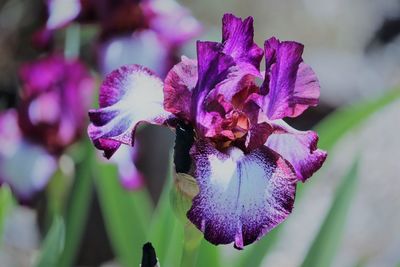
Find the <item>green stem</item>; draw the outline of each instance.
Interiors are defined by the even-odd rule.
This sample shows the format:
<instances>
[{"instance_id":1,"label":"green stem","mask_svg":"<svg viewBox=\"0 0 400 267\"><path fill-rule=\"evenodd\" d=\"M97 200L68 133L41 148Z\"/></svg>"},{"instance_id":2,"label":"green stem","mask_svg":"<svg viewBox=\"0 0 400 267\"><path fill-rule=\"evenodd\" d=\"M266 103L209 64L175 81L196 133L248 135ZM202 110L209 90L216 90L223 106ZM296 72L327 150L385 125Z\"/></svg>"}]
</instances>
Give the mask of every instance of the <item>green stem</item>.
<instances>
[{"instance_id":1,"label":"green stem","mask_svg":"<svg viewBox=\"0 0 400 267\"><path fill-rule=\"evenodd\" d=\"M197 258L198 253L200 244L202 239L202 235L201 234L191 223L187 223L184 228L184 243L182 248L181 267L192 267L196 266Z\"/></svg>"},{"instance_id":2,"label":"green stem","mask_svg":"<svg viewBox=\"0 0 400 267\"><path fill-rule=\"evenodd\" d=\"M64 54L65 58L70 58L74 59L79 57L80 47L80 28L79 24L72 24L66 29L65 36Z\"/></svg>"},{"instance_id":3,"label":"green stem","mask_svg":"<svg viewBox=\"0 0 400 267\"><path fill-rule=\"evenodd\" d=\"M188 246L184 243L182 250L181 267L193 267L196 265L198 252L197 246L196 248L192 248Z\"/></svg>"}]
</instances>

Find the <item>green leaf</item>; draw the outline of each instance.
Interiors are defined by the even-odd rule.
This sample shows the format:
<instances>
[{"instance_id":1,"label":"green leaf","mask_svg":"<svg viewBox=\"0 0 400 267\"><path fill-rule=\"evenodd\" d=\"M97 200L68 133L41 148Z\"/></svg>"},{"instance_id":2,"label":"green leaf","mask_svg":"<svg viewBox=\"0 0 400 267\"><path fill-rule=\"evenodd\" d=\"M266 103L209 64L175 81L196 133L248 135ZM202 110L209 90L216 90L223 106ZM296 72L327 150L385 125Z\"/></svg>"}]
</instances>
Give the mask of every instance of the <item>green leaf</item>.
<instances>
[{"instance_id":1,"label":"green leaf","mask_svg":"<svg viewBox=\"0 0 400 267\"><path fill-rule=\"evenodd\" d=\"M97 164L97 175L95 181L96 187L106 227L107 232L110 238L113 249L116 254L118 260L122 265L127 267L134 266L139 266L141 259L142 247L146 241L148 227L150 224L150 216L152 208L150 199L146 190L138 190L133 192L125 190L121 185L118 178L117 168L113 165L107 164Z\"/></svg>"},{"instance_id":2,"label":"green leaf","mask_svg":"<svg viewBox=\"0 0 400 267\"><path fill-rule=\"evenodd\" d=\"M279 235L283 226L284 225L280 225L275 228L260 240L253 244L249 249L242 251L240 257L235 266L239 267L242 266L260 266L263 260L270 249L275 245L278 240Z\"/></svg>"},{"instance_id":3,"label":"green leaf","mask_svg":"<svg viewBox=\"0 0 400 267\"><path fill-rule=\"evenodd\" d=\"M358 158L353 164L349 171L342 181L337 190L332 204L321 226L319 231L312 244L301 266L306 267L321 267L330 266L335 255L341 239L351 201L356 188L358 175Z\"/></svg>"},{"instance_id":4,"label":"green leaf","mask_svg":"<svg viewBox=\"0 0 400 267\"><path fill-rule=\"evenodd\" d=\"M53 222L47 234L42 246L41 253L38 262L34 265L37 267L52 267L57 266L58 259L62 252L64 245L65 232L65 228L64 223L61 217L55 217Z\"/></svg>"},{"instance_id":5,"label":"green leaf","mask_svg":"<svg viewBox=\"0 0 400 267\"><path fill-rule=\"evenodd\" d=\"M172 176L170 173L165 182L163 190L156 209L152 217L149 232L149 239L155 249L161 266L179 266L183 244L184 235L183 232L183 225L174 213L171 204L170 195L172 184Z\"/></svg>"},{"instance_id":6,"label":"green leaf","mask_svg":"<svg viewBox=\"0 0 400 267\"><path fill-rule=\"evenodd\" d=\"M380 98L345 107L334 112L317 125L316 130L320 138L318 146L322 149L329 151L336 143L343 136L350 130L359 125L370 116L377 111L400 97L400 88L389 92Z\"/></svg>"},{"instance_id":7,"label":"green leaf","mask_svg":"<svg viewBox=\"0 0 400 267\"><path fill-rule=\"evenodd\" d=\"M222 266L220 256L220 252L219 247L213 245L204 239L203 239L200 245L198 254L197 258L196 267L210 266L214 267L218 267ZM243 265L241 266L245 266L247 265ZM247 266L251 266L253 265L249 265Z\"/></svg>"},{"instance_id":8,"label":"green leaf","mask_svg":"<svg viewBox=\"0 0 400 267\"><path fill-rule=\"evenodd\" d=\"M59 262L57 266L62 267L66 267L73 266L78 249L79 249L83 232L89 211L88 211L93 193L92 170L93 172L94 154L92 148L86 145L86 155L82 162L77 165L77 170L75 176L74 183L70 192L65 214L66 230L66 235L65 246Z\"/></svg>"},{"instance_id":9,"label":"green leaf","mask_svg":"<svg viewBox=\"0 0 400 267\"><path fill-rule=\"evenodd\" d=\"M11 190L7 185L3 184L0 189L0 246L3 239L4 224L7 216L11 210L12 206L14 205L14 201Z\"/></svg>"}]
</instances>

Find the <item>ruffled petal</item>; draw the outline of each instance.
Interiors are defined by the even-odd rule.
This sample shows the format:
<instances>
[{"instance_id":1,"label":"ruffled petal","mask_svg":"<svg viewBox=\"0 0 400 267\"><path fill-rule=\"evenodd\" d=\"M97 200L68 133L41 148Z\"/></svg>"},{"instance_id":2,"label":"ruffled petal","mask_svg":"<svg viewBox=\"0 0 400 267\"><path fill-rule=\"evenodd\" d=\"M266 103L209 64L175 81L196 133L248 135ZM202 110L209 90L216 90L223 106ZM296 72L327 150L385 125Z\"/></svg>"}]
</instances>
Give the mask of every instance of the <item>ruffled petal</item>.
<instances>
[{"instance_id":1,"label":"ruffled petal","mask_svg":"<svg viewBox=\"0 0 400 267\"><path fill-rule=\"evenodd\" d=\"M279 154L291 163L295 170L298 179L304 182L308 178L322 166L327 156L327 152L324 151L317 148L318 136L314 131L299 131L291 127L283 121L275 121L272 122L274 129L273 133L268 138L265 144L267 146Z\"/></svg>"},{"instance_id":2,"label":"ruffled petal","mask_svg":"<svg viewBox=\"0 0 400 267\"><path fill-rule=\"evenodd\" d=\"M88 133L94 144L100 149L106 151L105 156L111 156L116 149L117 143L104 140L109 140L133 146L135 129L140 122L147 122L153 124L163 124L171 114L163 109L163 83L155 74L146 68L136 65L122 66L108 75L101 86L99 99L100 105L99 109L89 111L89 116L92 123L88 126Z\"/></svg>"},{"instance_id":3,"label":"ruffled petal","mask_svg":"<svg viewBox=\"0 0 400 267\"><path fill-rule=\"evenodd\" d=\"M263 51L257 45L253 40L254 35L253 22L253 18L249 17L244 20L240 18L236 17L232 14L224 14L222 21L223 24L222 33L223 53L230 55L234 58L236 62L244 62L250 64L254 69L256 74L259 69L261 60L263 55Z\"/></svg>"},{"instance_id":4,"label":"ruffled petal","mask_svg":"<svg viewBox=\"0 0 400 267\"><path fill-rule=\"evenodd\" d=\"M226 244L234 242L235 247L239 249L259 239L273 228L283 221L290 214L294 202L296 183L296 176L293 171L291 165L277 154L265 146L255 150L248 154L244 154L240 149L232 147L225 154L217 150L209 143L201 140L194 144L191 150L191 154L195 167L194 176L201 192L193 199L193 204L187 215L190 220L204 233L204 238L214 244Z\"/></svg>"},{"instance_id":5,"label":"ruffled petal","mask_svg":"<svg viewBox=\"0 0 400 267\"><path fill-rule=\"evenodd\" d=\"M235 63L229 70L226 77L217 85L208 98L211 99L215 99L219 94L223 95L226 101L231 101L234 95L253 82L255 77L261 78L261 74L259 70L261 60L263 55L263 51L253 40L254 35L253 22L253 18L249 17L244 20L231 14L225 14L222 21L223 22L222 35L222 51L223 53L232 57Z\"/></svg>"},{"instance_id":6,"label":"ruffled petal","mask_svg":"<svg viewBox=\"0 0 400 267\"><path fill-rule=\"evenodd\" d=\"M56 159L45 151L42 147L28 142L22 138L21 133L18 127L17 118L17 114L15 110L10 110L0 115L0 143L2 144L0 147L0 183L5 183L9 185L13 191L20 199L25 200L31 198L33 194L42 189L57 169L57 163Z\"/></svg>"},{"instance_id":7,"label":"ruffled petal","mask_svg":"<svg viewBox=\"0 0 400 267\"><path fill-rule=\"evenodd\" d=\"M189 121L191 118L191 103L192 91L195 87L197 82L198 76L197 62L193 60L183 56L181 62L175 65L169 72L165 80L164 89L164 109L179 117L185 119Z\"/></svg>"},{"instance_id":8,"label":"ruffled petal","mask_svg":"<svg viewBox=\"0 0 400 267\"><path fill-rule=\"evenodd\" d=\"M313 70L302 61L303 45L299 43L290 41L281 42L274 38L265 41L266 69L265 80L261 88L262 93L267 94L260 105L270 120L279 119L286 117L295 117L299 115L310 106L317 106L320 93L320 88L318 80Z\"/></svg>"}]
</instances>

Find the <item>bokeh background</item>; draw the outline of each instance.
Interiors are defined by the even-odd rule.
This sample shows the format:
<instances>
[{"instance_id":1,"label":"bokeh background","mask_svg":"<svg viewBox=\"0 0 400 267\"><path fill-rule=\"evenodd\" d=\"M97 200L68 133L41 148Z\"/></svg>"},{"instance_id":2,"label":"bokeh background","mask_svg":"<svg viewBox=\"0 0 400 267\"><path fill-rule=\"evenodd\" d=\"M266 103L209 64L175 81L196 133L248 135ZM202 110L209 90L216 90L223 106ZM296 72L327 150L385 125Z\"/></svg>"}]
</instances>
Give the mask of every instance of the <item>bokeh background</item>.
<instances>
[{"instance_id":1,"label":"bokeh background","mask_svg":"<svg viewBox=\"0 0 400 267\"><path fill-rule=\"evenodd\" d=\"M203 27L202 31L173 52L195 58L195 41L199 39L220 41L222 15L229 12L241 17L254 16L255 40L261 47L265 39L275 36L281 40L295 40L305 45L304 59L317 72L321 85L320 105L305 112L301 117L288 122L300 130L313 127L319 132L321 146L330 153L326 164L309 182L300 186L293 214L280 226L258 243L239 252L227 246L214 247L203 242L196 266L214 266L205 260L217 258L222 266L336 266L340 267L367 266L387 267L400 266L400 180L399 170L400 150L400 1L396 0L298 0L260 0L238 1L206 0L180 0L180 4L188 8ZM69 26L58 29L52 48L34 45L35 33L42 28L47 18L46 4L39 0L0 0L0 110L17 107L20 100L21 82L17 74L22 63L40 58L51 50L62 50ZM177 238L164 232L181 236L182 226L171 217L167 191L170 155L175 136L169 130L148 126L138 132L139 147L134 158L138 168L145 176L145 187L150 195L150 206L154 206L157 221L146 235L165 259L177 255L162 249L157 242L173 245ZM6 191L2 192L0 211L2 215L2 244L0 248L0 266L34 266L46 246L44 240L50 224L45 218L53 200L45 189L29 201L19 201L16 197L9 205ZM99 182L94 182L83 199L87 206L87 217L82 223L70 262L71 266L125 266L124 253L115 241L118 230L110 230L109 213L126 215L140 212L129 210L131 205L105 204L106 195ZM119 64L138 63L152 67L160 57L160 48L148 46L143 40L143 44L120 43L110 48L109 56L116 68ZM101 68L96 53L105 42L99 42L99 24L80 25L79 55L96 78L97 87L107 69ZM133 192L126 193L118 184L115 172L103 168L102 173L111 176L104 186L110 188L128 198L136 199L135 208L141 210L143 196ZM64 173L69 173L69 166L74 164L74 156L59 158ZM65 175L69 181L61 186L72 188L77 175ZM79 154L79 146L87 146L85 134L71 153ZM127 225L137 232L143 231L134 225ZM125 252L134 251L127 242ZM80 170L74 167L72 173Z\"/></svg>"}]
</instances>

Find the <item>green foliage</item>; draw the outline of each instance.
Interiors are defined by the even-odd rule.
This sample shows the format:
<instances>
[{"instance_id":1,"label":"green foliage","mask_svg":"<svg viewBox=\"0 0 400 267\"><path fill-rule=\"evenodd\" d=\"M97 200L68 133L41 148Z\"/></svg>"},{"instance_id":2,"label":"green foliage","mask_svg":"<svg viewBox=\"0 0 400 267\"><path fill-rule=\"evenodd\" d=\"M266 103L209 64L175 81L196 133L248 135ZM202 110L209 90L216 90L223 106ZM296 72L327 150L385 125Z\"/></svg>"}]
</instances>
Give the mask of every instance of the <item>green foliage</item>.
<instances>
[{"instance_id":1,"label":"green foliage","mask_svg":"<svg viewBox=\"0 0 400 267\"><path fill-rule=\"evenodd\" d=\"M117 177L117 170L114 165L106 164L98 164L96 167L96 176L95 183L106 227L107 232L109 236L115 253L119 261L122 265L127 267L132 266L139 266L141 259L142 247L147 241L148 226L150 225L151 203L148 194L145 190L141 190L130 192L124 189L121 185Z\"/></svg>"},{"instance_id":2,"label":"green foliage","mask_svg":"<svg viewBox=\"0 0 400 267\"><path fill-rule=\"evenodd\" d=\"M66 224L66 237L64 250L58 263L58 267L66 267L73 266L74 261L80 245L83 232L89 211L89 208L93 193L93 186L92 177L94 157L94 151L86 145L87 149L84 157L77 167L74 183L70 192L64 216Z\"/></svg>"},{"instance_id":3,"label":"green foliage","mask_svg":"<svg viewBox=\"0 0 400 267\"><path fill-rule=\"evenodd\" d=\"M57 266L58 259L62 252L63 251L65 235L65 228L64 223L61 217L55 217L51 226L42 245L41 253L37 262L35 265L37 267L52 267Z\"/></svg>"},{"instance_id":4,"label":"green foliage","mask_svg":"<svg viewBox=\"0 0 400 267\"><path fill-rule=\"evenodd\" d=\"M380 98L345 107L334 112L316 126L316 130L320 138L318 146L322 149L329 150L335 145L338 140L355 127L359 125L371 115L377 111L400 97L400 89L396 89L391 91Z\"/></svg>"},{"instance_id":5,"label":"green foliage","mask_svg":"<svg viewBox=\"0 0 400 267\"><path fill-rule=\"evenodd\" d=\"M219 252L219 248L211 244L207 241L203 239L200 245L197 258L196 267L210 266L214 267L227 266L221 264L221 257ZM245 266L247 265L242 265Z\"/></svg>"},{"instance_id":6,"label":"green foliage","mask_svg":"<svg viewBox=\"0 0 400 267\"><path fill-rule=\"evenodd\" d=\"M351 201L356 188L358 177L358 159L353 164L349 171L342 181L335 194L333 202L321 226L319 231L312 244L301 266L304 267L326 267L330 266L335 255L341 239Z\"/></svg>"},{"instance_id":7,"label":"green foliage","mask_svg":"<svg viewBox=\"0 0 400 267\"><path fill-rule=\"evenodd\" d=\"M10 188L6 185L2 185L0 189L0 245L1 245L3 238L3 233L5 220L11 209L14 204L14 200Z\"/></svg>"},{"instance_id":8,"label":"green foliage","mask_svg":"<svg viewBox=\"0 0 400 267\"><path fill-rule=\"evenodd\" d=\"M164 267L175 266L179 266L183 244L184 234L183 225L174 213L170 200L170 193L172 185L172 178L169 174L166 181L165 180L164 188L155 211L152 217L148 239L153 244L160 262L160 265Z\"/></svg>"}]
</instances>

